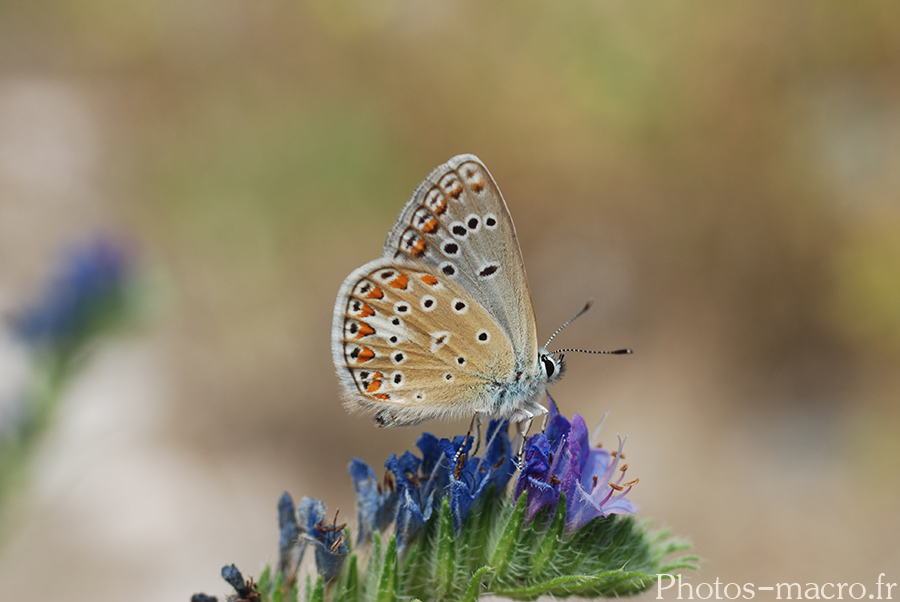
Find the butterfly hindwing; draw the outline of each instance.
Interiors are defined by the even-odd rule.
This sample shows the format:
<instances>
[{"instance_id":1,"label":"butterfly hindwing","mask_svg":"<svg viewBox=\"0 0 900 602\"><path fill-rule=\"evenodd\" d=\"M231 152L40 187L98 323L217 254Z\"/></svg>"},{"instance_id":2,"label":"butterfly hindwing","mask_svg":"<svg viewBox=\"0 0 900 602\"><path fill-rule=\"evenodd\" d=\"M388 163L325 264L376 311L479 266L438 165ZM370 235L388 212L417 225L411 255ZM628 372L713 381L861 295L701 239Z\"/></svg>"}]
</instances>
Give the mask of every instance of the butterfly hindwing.
<instances>
[{"instance_id":1,"label":"butterfly hindwing","mask_svg":"<svg viewBox=\"0 0 900 602\"><path fill-rule=\"evenodd\" d=\"M508 338L482 307L454 280L442 274L435 275L430 267L402 259L381 258L358 269L346 280L338 297L333 328L333 354L350 406L378 412L376 417L381 425L410 425L438 416L466 417L489 404L492 387L497 374L508 374L514 370L513 352Z\"/></svg>"}]
</instances>

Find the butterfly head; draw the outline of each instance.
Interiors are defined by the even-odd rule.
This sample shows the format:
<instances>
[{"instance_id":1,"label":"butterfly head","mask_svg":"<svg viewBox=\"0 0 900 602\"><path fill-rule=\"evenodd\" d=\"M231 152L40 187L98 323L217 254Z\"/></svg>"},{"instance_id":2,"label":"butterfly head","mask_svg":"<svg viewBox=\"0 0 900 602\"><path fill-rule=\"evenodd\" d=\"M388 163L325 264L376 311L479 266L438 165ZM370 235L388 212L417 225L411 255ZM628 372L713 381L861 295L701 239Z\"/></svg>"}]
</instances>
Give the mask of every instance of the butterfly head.
<instances>
[{"instance_id":1,"label":"butterfly head","mask_svg":"<svg viewBox=\"0 0 900 602\"><path fill-rule=\"evenodd\" d=\"M542 375L542 380L548 383L553 383L561 378L565 370L565 363L563 354L548 351L544 348L539 351L539 362Z\"/></svg>"}]
</instances>

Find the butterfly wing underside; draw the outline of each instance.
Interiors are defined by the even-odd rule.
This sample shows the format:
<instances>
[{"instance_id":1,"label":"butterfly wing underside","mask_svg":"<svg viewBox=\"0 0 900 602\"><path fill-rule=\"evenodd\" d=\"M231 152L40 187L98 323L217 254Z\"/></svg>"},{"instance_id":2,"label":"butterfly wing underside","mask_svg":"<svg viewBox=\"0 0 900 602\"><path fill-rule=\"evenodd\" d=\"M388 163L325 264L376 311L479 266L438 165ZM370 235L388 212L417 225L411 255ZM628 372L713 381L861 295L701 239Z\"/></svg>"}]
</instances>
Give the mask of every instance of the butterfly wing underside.
<instances>
[{"instance_id":1,"label":"butterfly wing underside","mask_svg":"<svg viewBox=\"0 0 900 602\"><path fill-rule=\"evenodd\" d=\"M511 216L499 189L488 170L478 158L468 153L455 157L437 168L421 182L399 215L387 238L383 254L385 258L403 257L428 264L439 273L448 274L469 292L504 330L510 339L517 361L517 369L524 371L534 368L538 350L535 315L520 248Z\"/></svg>"},{"instance_id":2,"label":"butterfly wing underside","mask_svg":"<svg viewBox=\"0 0 900 602\"><path fill-rule=\"evenodd\" d=\"M533 309L513 223L498 188L482 163L473 155L460 155L434 170L417 188L389 233L383 256L355 270L343 283L335 307L332 337L333 358L349 407L376 412L376 423L383 426L410 425L439 416L466 417L477 411L491 412L493 397L502 382L518 372L534 373L537 356L536 330Z\"/></svg>"}]
</instances>

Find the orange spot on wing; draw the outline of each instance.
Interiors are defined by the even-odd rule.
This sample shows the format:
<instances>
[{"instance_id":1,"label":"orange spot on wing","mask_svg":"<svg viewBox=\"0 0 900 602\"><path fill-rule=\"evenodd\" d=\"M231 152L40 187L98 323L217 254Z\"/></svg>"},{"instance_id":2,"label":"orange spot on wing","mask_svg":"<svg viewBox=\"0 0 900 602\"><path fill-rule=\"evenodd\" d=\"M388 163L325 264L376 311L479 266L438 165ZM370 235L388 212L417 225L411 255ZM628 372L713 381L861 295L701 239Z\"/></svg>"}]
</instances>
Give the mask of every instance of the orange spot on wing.
<instances>
[{"instance_id":1,"label":"orange spot on wing","mask_svg":"<svg viewBox=\"0 0 900 602\"><path fill-rule=\"evenodd\" d=\"M419 257L424 253L425 249L425 241L419 237L411 247L410 251L413 256Z\"/></svg>"},{"instance_id":2,"label":"orange spot on wing","mask_svg":"<svg viewBox=\"0 0 900 602\"><path fill-rule=\"evenodd\" d=\"M357 363L364 363L371 360L375 357L374 351L370 348L363 346L360 351L357 357Z\"/></svg>"},{"instance_id":3,"label":"orange spot on wing","mask_svg":"<svg viewBox=\"0 0 900 602\"><path fill-rule=\"evenodd\" d=\"M368 336L375 333L375 330L371 326L364 322L360 321L359 324L359 329L357 334L355 338L358 339Z\"/></svg>"},{"instance_id":4,"label":"orange spot on wing","mask_svg":"<svg viewBox=\"0 0 900 602\"><path fill-rule=\"evenodd\" d=\"M434 286L434 285L438 284L438 279L431 275L425 274L420 277L421 281L430 286Z\"/></svg>"},{"instance_id":5,"label":"orange spot on wing","mask_svg":"<svg viewBox=\"0 0 900 602\"><path fill-rule=\"evenodd\" d=\"M381 288L375 285L366 297L366 298L371 299L380 299L384 297L384 294Z\"/></svg>"},{"instance_id":6,"label":"orange spot on wing","mask_svg":"<svg viewBox=\"0 0 900 602\"><path fill-rule=\"evenodd\" d=\"M359 313L359 317L367 317L375 314L374 310L367 304L363 303Z\"/></svg>"},{"instance_id":7,"label":"orange spot on wing","mask_svg":"<svg viewBox=\"0 0 900 602\"><path fill-rule=\"evenodd\" d=\"M381 380L373 380L366 389L367 393L374 393L380 389L382 384Z\"/></svg>"},{"instance_id":8,"label":"orange spot on wing","mask_svg":"<svg viewBox=\"0 0 900 602\"><path fill-rule=\"evenodd\" d=\"M461 183L457 180L452 182L452 186L448 186L445 190L446 194L447 194L455 199L458 199L464 189Z\"/></svg>"},{"instance_id":9,"label":"orange spot on wing","mask_svg":"<svg viewBox=\"0 0 900 602\"><path fill-rule=\"evenodd\" d=\"M394 288L401 289L406 289L409 281L409 277L404 274L400 273L394 279L389 282L389 285Z\"/></svg>"},{"instance_id":10,"label":"orange spot on wing","mask_svg":"<svg viewBox=\"0 0 900 602\"><path fill-rule=\"evenodd\" d=\"M480 180L471 184L472 189L476 192L480 192L484 189L484 185L483 181Z\"/></svg>"},{"instance_id":11,"label":"orange spot on wing","mask_svg":"<svg viewBox=\"0 0 900 602\"><path fill-rule=\"evenodd\" d=\"M386 401L390 400L390 395L388 394L378 394L376 393L371 396L379 400Z\"/></svg>"},{"instance_id":12,"label":"orange spot on wing","mask_svg":"<svg viewBox=\"0 0 900 602\"><path fill-rule=\"evenodd\" d=\"M431 191L426 199L425 204L428 209L430 209L435 216L439 216L445 212L447 205L446 200L437 188L436 188Z\"/></svg>"},{"instance_id":13,"label":"orange spot on wing","mask_svg":"<svg viewBox=\"0 0 900 602\"><path fill-rule=\"evenodd\" d=\"M439 228L439 223L437 219L432 218L422 226L421 231L426 234L430 234L435 232Z\"/></svg>"}]
</instances>

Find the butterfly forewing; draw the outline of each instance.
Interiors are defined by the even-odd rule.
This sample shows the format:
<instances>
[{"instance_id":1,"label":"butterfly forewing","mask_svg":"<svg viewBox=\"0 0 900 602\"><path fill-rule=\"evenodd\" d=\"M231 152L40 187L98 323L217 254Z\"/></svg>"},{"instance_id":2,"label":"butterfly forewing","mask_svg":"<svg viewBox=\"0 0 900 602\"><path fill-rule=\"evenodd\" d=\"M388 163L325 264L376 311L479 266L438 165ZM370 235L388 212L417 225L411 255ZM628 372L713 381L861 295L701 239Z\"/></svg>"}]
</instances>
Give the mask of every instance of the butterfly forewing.
<instances>
[{"instance_id":1,"label":"butterfly forewing","mask_svg":"<svg viewBox=\"0 0 900 602\"><path fill-rule=\"evenodd\" d=\"M459 155L433 171L418 187L403 209L388 236L383 255L386 259L403 258L429 266L434 274L448 277L464 288L504 331L509 338L516 358L516 371L533 373L537 360L537 344L535 318L521 253L510 214L497 186L486 167L474 155Z\"/></svg>"},{"instance_id":2,"label":"butterfly forewing","mask_svg":"<svg viewBox=\"0 0 900 602\"><path fill-rule=\"evenodd\" d=\"M409 425L438 416L466 416L487 406L496 374L509 374L515 367L509 339L481 306L454 280L442 274L435 275L429 267L400 258L376 260L359 269L346 281L339 299L341 332L335 334L335 360L346 389L352 392L349 405L379 412L380 422L387 425Z\"/></svg>"}]
</instances>

